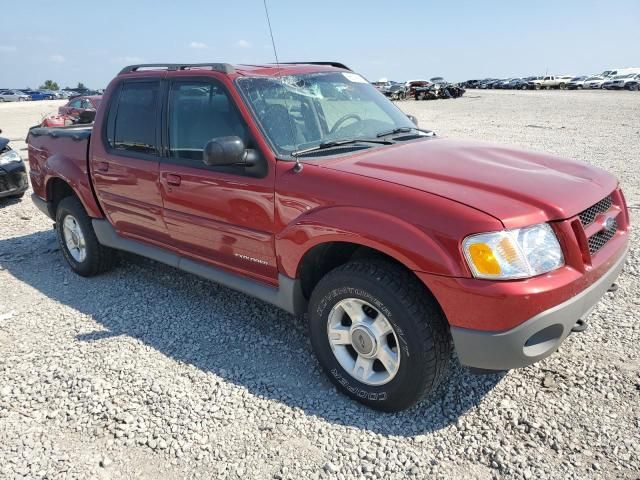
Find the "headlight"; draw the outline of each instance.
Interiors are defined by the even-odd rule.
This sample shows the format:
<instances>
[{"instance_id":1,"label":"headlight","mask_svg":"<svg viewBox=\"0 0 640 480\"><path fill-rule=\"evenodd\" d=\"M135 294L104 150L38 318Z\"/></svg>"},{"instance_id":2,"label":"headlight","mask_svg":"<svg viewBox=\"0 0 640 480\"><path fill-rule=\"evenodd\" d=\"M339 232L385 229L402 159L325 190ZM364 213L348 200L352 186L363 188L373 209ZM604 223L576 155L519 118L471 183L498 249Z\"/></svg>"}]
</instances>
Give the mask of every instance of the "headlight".
<instances>
[{"instance_id":1,"label":"headlight","mask_svg":"<svg viewBox=\"0 0 640 480\"><path fill-rule=\"evenodd\" d=\"M0 166L15 162L21 162L22 160L18 153L17 152L13 150L8 150L10 151L4 153L4 154L0 155Z\"/></svg>"},{"instance_id":2,"label":"headlight","mask_svg":"<svg viewBox=\"0 0 640 480\"><path fill-rule=\"evenodd\" d=\"M546 223L524 228L472 235L463 240L463 251L467 262L475 278L506 280L531 277L542 274L560 267L564 264L564 257L556 236L551 227Z\"/></svg>"}]
</instances>

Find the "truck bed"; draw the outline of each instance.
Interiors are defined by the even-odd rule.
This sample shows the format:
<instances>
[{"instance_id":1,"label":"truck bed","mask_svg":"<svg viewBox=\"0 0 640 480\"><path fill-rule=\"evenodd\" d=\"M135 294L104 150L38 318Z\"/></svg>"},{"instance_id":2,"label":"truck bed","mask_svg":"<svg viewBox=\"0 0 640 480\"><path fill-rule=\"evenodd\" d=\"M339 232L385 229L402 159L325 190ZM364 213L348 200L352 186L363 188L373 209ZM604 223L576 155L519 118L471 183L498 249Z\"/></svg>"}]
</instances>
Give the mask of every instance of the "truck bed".
<instances>
[{"instance_id":1,"label":"truck bed","mask_svg":"<svg viewBox=\"0 0 640 480\"><path fill-rule=\"evenodd\" d=\"M38 196L43 199L48 200L46 189L47 181L52 175L63 178L72 185L81 180L89 184L88 173L88 152L93 125L83 125L81 126L57 127L32 127L27 137L30 178L34 192Z\"/></svg>"}]
</instances>

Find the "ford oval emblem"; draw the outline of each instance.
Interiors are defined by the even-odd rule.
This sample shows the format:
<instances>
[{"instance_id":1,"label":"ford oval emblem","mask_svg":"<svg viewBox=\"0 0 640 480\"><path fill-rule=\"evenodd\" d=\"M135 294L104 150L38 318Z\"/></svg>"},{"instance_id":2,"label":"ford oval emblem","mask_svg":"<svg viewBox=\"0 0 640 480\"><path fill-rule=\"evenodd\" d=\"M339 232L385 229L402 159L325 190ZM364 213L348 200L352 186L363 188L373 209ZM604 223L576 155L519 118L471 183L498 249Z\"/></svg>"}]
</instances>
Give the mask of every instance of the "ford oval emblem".
<instances>
[{"instance_id":1,"label":"ford oval emblem","mask_svg":"<svg viewBox=\"0 0 640 480\"><path fill-rule=\"evenodd\" d=\"M604 229L608 231L609 231L615 228L615 218L613 217L608 217L604 220L603 225Z\"/></svg>"}]
</instances>

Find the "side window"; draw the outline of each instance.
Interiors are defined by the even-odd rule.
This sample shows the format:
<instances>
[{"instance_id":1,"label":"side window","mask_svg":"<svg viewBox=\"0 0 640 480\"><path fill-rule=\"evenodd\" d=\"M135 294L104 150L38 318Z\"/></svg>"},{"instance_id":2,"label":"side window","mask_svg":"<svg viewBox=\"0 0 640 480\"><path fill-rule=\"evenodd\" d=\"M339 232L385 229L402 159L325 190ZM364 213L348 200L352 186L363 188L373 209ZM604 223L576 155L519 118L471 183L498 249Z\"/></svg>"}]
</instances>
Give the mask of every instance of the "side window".
<instances>
[{"instance_id":1,"label":"side window","mask_svg":"<svg viewBox=\"0 0 640 480\"><path fill-rule=\"evenodd\" d=\"M81 102L80 100L76 99L77 100L73 100L69 105L69 107L74 108L80 108Z\"/></svg>"},{"instance_id":2,"label":"side window","mask_svg":"<svg viewBox=\"0 0 640 480\"><path fill-rule=\"evenodd\" d=\"M211 80L207 81L185 81L172 82L169 95L168 116L169 156L173 158L202 161L204 147L213 138L228 136L239 136L246 144L248 140L247 128L228 93L219 82Z\"/></svg>"},{"instance_id":3,"label":"side window","mask_svg":"<svg viewBox=\"0 0 640 480\"><path fill-rule=\"evenodd\" d=\"M153 155L158 155L157 137L156 132L158 102L160 93L160 81L145 81L143 82L125 82L121 88L116 102L111 103L107 123L107 140L110 147L116 150L122 150Z\"/></svg>"}]
</instances>

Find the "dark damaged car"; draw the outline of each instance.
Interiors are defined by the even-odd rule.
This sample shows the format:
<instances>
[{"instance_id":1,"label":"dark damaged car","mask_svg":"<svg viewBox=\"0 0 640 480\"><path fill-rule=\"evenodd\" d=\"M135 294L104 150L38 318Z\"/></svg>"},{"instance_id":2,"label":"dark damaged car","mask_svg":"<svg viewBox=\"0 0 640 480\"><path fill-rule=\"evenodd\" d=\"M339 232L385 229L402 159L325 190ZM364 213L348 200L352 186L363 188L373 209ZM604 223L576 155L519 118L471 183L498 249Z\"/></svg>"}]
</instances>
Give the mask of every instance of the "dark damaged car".
<instances>
[{"instance_id":1,"label":"dark damaged car","mask_svg":"<svg viewBox=\"0 0 640 480\"><path fill-rule=\"evenodd\" d=\"M9 146L9 139L0 137L0 198L13 197L21 198L28 187L27 175L25 165L19 154ZM0 129L0 134L3 132Z\"/></svg>"}]
</instances>

